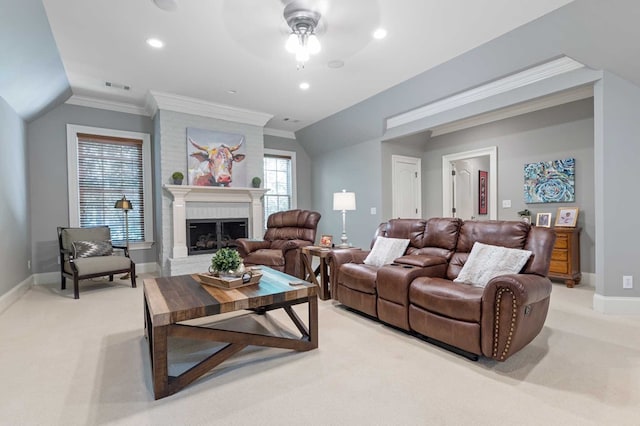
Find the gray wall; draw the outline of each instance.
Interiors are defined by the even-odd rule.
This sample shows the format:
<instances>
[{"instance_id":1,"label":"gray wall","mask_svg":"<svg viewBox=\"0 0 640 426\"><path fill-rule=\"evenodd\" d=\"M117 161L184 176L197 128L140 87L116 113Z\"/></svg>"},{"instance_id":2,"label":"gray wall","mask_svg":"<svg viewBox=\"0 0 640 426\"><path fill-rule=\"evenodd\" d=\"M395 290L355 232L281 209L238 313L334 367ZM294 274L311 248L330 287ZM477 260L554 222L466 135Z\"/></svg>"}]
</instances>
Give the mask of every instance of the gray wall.
<instances>
[{"instance_id":1,"label":"gray wall","mask_svg":"<svg viewBox=\"0 0 640 426\"><path fill-rule=\"evenodd\" d=\"M67 168L67 145L66 124L73 124L127 131L151 133L152 123L149 117L104 110L72 105L64 104L55 108L44 115L29 123L27 128L29 161L29 194L31 206L31 245L34 273L54 272L60 270L57 261L58 248L56 226L69 226ZM146 250L133 250L131 256L136 263L156 262L156 247Z\"/></svg>"},{"instance_id":2,"label":"gray wall","mask_svg":"<svg viewBox=\"0 0 640 426\"><path fill-rule=\"evenodd\" d=\"M302 146L294 139L291 139L268 135L264 134L264 148L291 151L296 152L296 174L297 196L297 207L301 209L311 209L312 204L311 189L311 175L312 165L309 156Z\"/></svg>"},{"instance_id":3,"label":"gray wall","mask_svg":"<svg viewBox=\"0 0 640 426\"><path fill-rule=\"evenodd\" d=\"M595 122L596 196L597 262L596 269L599 273L596 280L596 293L606 296L640 296L640 262L638 262L638 241L640 241L640 228L633 223L637 212L640 211L640 199L637 195L637 183L640 179L640 168L637 163L640 156L640 144L637 139L640 134L640 88L610 73L605 73L602 80L596 85ZM632 275L635 280L633 289L622 289L622 275Z\"/></svg>"},{"instance_id":4,"label":"gray wall","mask_svg":"<svg viewBox=\"0 0 640 426\"><path fill-rule=\"evenodd\" d=\"M24 122L2 97L0 97L0 178L4 182L0 187L0 233L0 268L2 275L0 282L0 296L6 293L28 277L30 273L27 267L27 262L30 258L30 221L27 148L26 129Z\"/></svg>"},{"instance_id":5,"label":"gray wall","mask_svg":"<svg viewBox=\"0 0 640 426\"><path fill-rule=\"evenodd\" d=\"M312 190L314 209L323 214L318 229L318 235L325 234L333 235L335 242L339 242L342 229L342 216L340 211L332 211L333 193L345 189L356 193L356 211L350 211L346 213L346 229L349 241L354 246L365 248L370 246L373 234L380 221L381 197L380 186L381 188L380 170L381 166L380 141L372 141L319 155L313 158ZM371 207L377 207L378 214L372 216L369 212Z\"/></svg>"},{"instance_id":6,"label":"gray wall","mask_svg":"<svg viewBox=\"0 0 640 426\"><path fill-rule=\"evenodd\" d=\"M578 226L583 228L581 235L581 269L585 272L595 272L595 217L594 194L594 137L593 98L579 101L432 138L428 143L423 157L423 208L425 217L442 216L442 156L497 145L498 220L519 220L518 211L528 208L534 217L537 212L550 212L555 221L557 208L567 206L579 208ZM525 163L570 158L576 158L576 203L525 204L523 194L523 168ZM511 200L511 208L502 208L501 200Z\"/></svg>"}]
</instances>

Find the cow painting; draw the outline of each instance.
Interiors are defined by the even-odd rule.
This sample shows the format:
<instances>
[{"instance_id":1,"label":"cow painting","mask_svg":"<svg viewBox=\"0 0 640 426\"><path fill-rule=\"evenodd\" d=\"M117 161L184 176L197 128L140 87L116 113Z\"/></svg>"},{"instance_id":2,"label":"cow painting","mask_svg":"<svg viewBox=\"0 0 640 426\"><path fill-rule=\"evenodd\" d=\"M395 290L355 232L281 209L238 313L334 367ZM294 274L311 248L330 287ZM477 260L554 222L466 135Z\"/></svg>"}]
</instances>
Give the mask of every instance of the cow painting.
<instances>
[{"instance_id":1,"label":"cow painting","mask_svg":"<svg viewBox=\"0 0 640 426\"><path fill-rule=\"evenodd\" d=\"M191 138L188 138L190 143L199 151L190 154L190 156L196 159L200 162L194 173L193 178L192 185L201 186L229 186L232 181L232 170L234 162L239 162L245 159L245 155L241 154L235 153L241 146L245 139L242 139L237 145L229 146L223 143L211 147L200 145Z\"/></svg>"}]
</instances>

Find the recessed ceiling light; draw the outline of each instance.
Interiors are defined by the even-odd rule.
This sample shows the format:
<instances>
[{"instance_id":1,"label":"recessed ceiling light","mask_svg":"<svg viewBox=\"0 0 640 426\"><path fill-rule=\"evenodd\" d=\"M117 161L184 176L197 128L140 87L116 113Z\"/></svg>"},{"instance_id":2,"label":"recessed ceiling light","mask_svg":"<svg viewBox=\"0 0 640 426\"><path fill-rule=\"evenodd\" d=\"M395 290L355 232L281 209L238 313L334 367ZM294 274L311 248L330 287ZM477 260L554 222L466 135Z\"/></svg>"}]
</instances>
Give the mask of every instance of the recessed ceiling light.
<instances>
[{"instance_id":1,"label":"recessed ceiling light","mask_svg":"<svg viewBox=\"0 0 640 426\"><path fill-rule=\"evenodd\" d=\"M231 94L236 94L237 92L236 90L230 89L226 91L228 92L226 93Z\"/></svg>"},{"instance_id":2,"label":"recessed ceiling light","mask_svg":"<svg viewBox=\"0 0 640 426\"><path fill-rule=\"evenodd\" d=\"M306 82L302 82L301 84L300 82L299 88L302 90L308 90L310 88L310 84Z\"/></svg>"},{"instance_id":3,"label":"recessed ceiling light","mask_svg":"<svg viewBox=\"0 0 640 426\"><path fill-rule=\"evenodd\" d=\"M345 65L344 61L340 60L332 60L327 63L328 67L331 68L335 69L343 67Z\"/></svg>"},{"instance_id":4,"label":"recessed ceiling light","mask_svg":"<svg viewBox=\"0 0 640 426\"><path fill-rule=\"evenodd\" d=\"M379 28L374 31L373 36L374 38L379 40L384 39L387 35L387 30L383 28Z\"/></svg>"},{"instance_id":5,"label":"recessed ceiling light","mask_svg":"<svg viewBox=\"0 0 640 426\"><path fill-rule=\"evenodd\" d=\"M163 47L164 46L164 42L156 38L150 38L145 41L150 45L150 46L158 49Z\"/></svg>"}]
</instances>

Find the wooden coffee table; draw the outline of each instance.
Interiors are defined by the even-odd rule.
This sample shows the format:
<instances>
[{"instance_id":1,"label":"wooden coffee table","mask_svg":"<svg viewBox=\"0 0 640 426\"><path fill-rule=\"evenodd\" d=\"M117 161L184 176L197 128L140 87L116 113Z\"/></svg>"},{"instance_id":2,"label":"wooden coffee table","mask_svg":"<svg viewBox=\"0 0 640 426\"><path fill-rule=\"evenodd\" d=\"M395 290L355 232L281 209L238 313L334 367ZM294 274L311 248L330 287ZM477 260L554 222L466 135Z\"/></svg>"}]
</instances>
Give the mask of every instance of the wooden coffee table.
<instances>
[{"instance_id":1,"label":"wooden coffee table","mask_svg":"<svg viewBox=\"0 0 640 426\"><path fill-rule=\"evenodd\" d=\"M301 280L263 266L263 275L259 284L228 290L200 284L196 274L148 279L144 279L145 334L148 340L152 371L155 400L166 397L182 389L233 355L250 345L289 349L299 351L307 351L318 347L318 314L317 285L305 282L297 286L291 286L288 282ZM289 338L238 331L224 330L209 326L205 327L182 324L179 322L247 309L263 314L275 309L283 309L301 334L301 338ZM221 349L178 376L168 376L168 337L180 337L229 343ZM308 321L306 326L291 306L308 303Z\"/></svg>"}]
</instances>

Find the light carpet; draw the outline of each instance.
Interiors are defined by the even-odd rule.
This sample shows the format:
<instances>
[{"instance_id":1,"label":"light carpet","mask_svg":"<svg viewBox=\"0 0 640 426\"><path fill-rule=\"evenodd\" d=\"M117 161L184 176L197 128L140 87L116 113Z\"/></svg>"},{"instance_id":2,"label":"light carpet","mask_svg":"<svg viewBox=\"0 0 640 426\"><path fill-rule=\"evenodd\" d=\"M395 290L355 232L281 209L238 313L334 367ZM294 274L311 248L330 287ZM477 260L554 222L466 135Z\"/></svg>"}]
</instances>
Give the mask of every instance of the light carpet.
<instances>
[{"instance_id":1,"label":"light carpet","mask_svg":"<svg viewBox=\"0 0 640 426\"><path fill-rule=\"evenodd\" d=\"M541 334L528 346L503 363L486 360L471 361L346 310L334 301L320 301L319 349L301 353L284 350L250 347L175 395L157 401L153 399L149 356L143 332L143 274L135 290L125 280L110 284L98 280L81 285L80 300L73 300L71 291L60 292L57 284L35 286L0 316L0 423L15 425L258 425L612 425L640 425L640 317L605 316L592 310L593 288L583 287L569 288L554 283L550 312ZM174 342L173 369L180 369L207 353L208 344L182 340ZM269 313L261 325L288 324L285 314Z\"/></svg>"}]
</instances>

